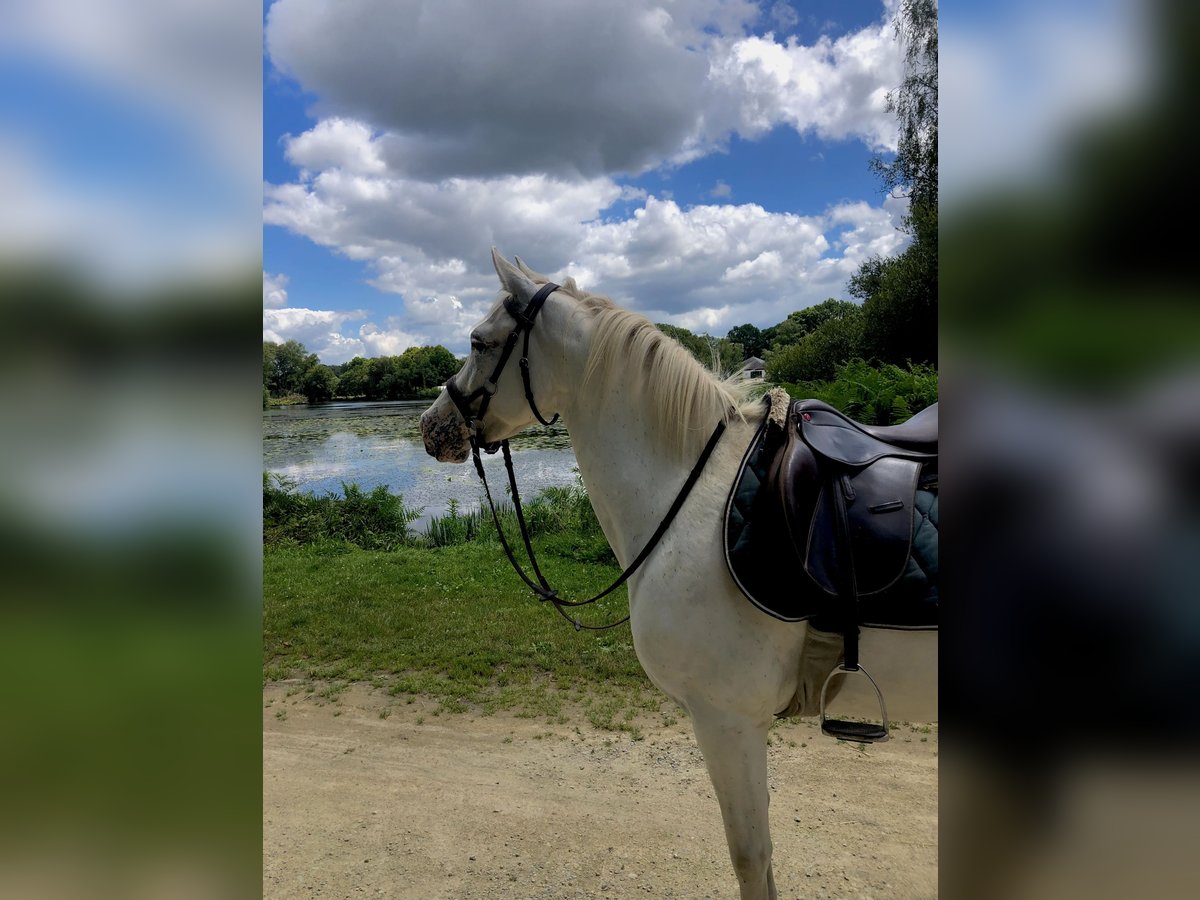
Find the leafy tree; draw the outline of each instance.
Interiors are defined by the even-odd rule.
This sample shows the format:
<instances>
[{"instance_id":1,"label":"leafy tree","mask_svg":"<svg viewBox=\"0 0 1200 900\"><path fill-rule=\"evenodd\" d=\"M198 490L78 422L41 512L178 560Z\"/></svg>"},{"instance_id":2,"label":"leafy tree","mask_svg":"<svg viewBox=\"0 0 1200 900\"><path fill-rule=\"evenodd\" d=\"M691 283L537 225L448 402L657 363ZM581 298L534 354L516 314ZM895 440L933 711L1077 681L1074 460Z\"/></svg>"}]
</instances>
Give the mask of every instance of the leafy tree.
<instances>
[{"instance_id":1,"label":"leafy tree","mask_svg":"<svg viewBox=\"0 0 1200 900\"><path fill-rule=\"evenodd\" d=\"M305 374L302 385L302 392L310 403L326 402L334 397L336 392L338 379L331 369L325 365L316 365Z\"/></svg>"},{"instance_id":2,"label":"leafy tree","mask_svg":"<svg viewBox=\"0 0 1200 900\"><path fill-rule=\"evenodd\" d=\"M704 366L711 369L718 369L723 372L737 372L745 359L743 346L724 338L716 338L707 334L694 334L685 328L664 323L657 323L656 328L673 338L692 354Z\"/></svg>"},{"instance_id":3,"label":"leafy tree","mask_svg":"<svg viewBox=\"0 0 1200 900\"><path fill-rule=\"evenodd\" d=\"M685 328L664 323L656 323L656 328L676 340L696 358L705 365L711 365L711 357L708 344L699 337Z\"/></svg>"},{"instance_id":4,"label":"leafy tree","mask_svg":"<svg viewBox=\"0 0 1200 900\"><path fill-rule=\"evenodd\" d=\"M775 351L767 361L767 379L779 383L790 383L832 379L838 366L861 353L864 318L862 309L851 303L844 314L827 317L816 329L796 343Z\"/></svg>"},{"instance_id":5,"label":"leafy tree","mask_svg":"<svg viewBox=\"0 0 1200 900\"><path fill-rule=\"evenodd\" d=\"M410 348L399 358L398 373L409 394L415 394L441 385L460 368L458 360L442 345Z\"/></svg>"},{"instance_id":6,"label":"leafy tree","mask_svg":"<svg viewBox=\"0 0 1200 900\"><path fill-rule=\"evenodd\" d=\"M338 395L350 398L366 397L368 392L368 360L361 357L355 357L342 366L338 375Z\"/></svg>"},{"instance_id":7,"label":"leafy tree","mask_svg":"<svg viewBox=\"0 0 1200 900\"><path fill-rule=\"evenodd\" d=\"M788 318L771 329L771 348L777 350L796 344L827 321L834 318L855 317L862 313L859 305L849 301L829 298L816 305L790 313Z\"/></svg>"},{"instance_id":8,"label":"leafy tree","mask_svg":"<svg viewBox=\"0 0 1200 900\"><path fill-rule=\"evenodd\" d=\"M283 344L270 344L264 341L264 382L272 396L279 396L301 392L304 377L308 370L320 362L315 354L310 354L302 344L294 340L290 340Z\"/></svg>"},{"instance_id":9,"label":"leafy tree","mask_svg":"<svg viewBox=\"0 0 1200 900\"><path fill-rule=\"evenodd\" d=\"M905 76L899 88L887 95L887 111L896 113L900 126L895 159L890 164L877 157L870 165L889 191L906 190L910 199L910 210L936 209L938 198L938 6L936 0L902 0L895 27L896 34L905 54Z\"/></svg>"},{"instance_id":10,"label":"leafy tree","mask_svg":"<svg viewBox=\"0 0 1200 900\"><path fill-rule=\"evenodd\" d=\"M847 286L850 293L864 300L863 310L865 318L862 349L865 356L884 362L901 364L908 360L932 364L937 360L938 273L936 242L916 241L898 257L884 259L877 257L866 261Z\"/></svg>"},{"instance_id":11,"label":"leafy tree","mask_svg":"<svg viewBox=\"0 0 1200 900\"><path fill-rule=\"evenodd\" d=\"M937 67L938 58L937 3L933 0L902 0L895 31L905 53L905 76L900 86L888 95L888 110L897 113L900 127L897 154L891 163L876 158L871 165L888 191L904 191L909 199L909 212L903 226L913 237L913 242L899 257L868 259L849 283L850 294L863 299L866 318L863 350L872 358L893 363L902 361L937 362L938 212L938 100Z\"/></svg>"},{"instance_id":12,"label":"leafy tree","mask_svg":"<svg viewBox=\"0 0 1200 900\"><path fill-rule=\"evenodd\" d=\"M269 391L272 384L276 376L276 360L278 345L274 343L263 341L263 380L264 390Z\"/></svg>"},{"instance_id":13,"label":"leafy tree","mask_svg":"<svg viewBox=\"0 0 1200 900\"><path fill-rule=\"evenodd\" d=\"M751 357L761 357L767 345L763 331L752 324L748 323L731 328L726 337L726 341L742 345L743 359Z\"/></svg>"},{"instance_id":14,"label":"leafy tree","mask_svg":"<svg viewBox=\"0 0 1200 900\"><path fill-rule=\"evenodd\" d=\"M275 396L301 392L313 402L330 399L334 396L375 400L410 399L432 396L461 366L461 362L443 346L409 348L402 355L371 358L355 357L339 367L320 364L316 354L308 354L301 344L290 341L282 345L264 343L264 386Z\"/></svg>"}]
</instances>

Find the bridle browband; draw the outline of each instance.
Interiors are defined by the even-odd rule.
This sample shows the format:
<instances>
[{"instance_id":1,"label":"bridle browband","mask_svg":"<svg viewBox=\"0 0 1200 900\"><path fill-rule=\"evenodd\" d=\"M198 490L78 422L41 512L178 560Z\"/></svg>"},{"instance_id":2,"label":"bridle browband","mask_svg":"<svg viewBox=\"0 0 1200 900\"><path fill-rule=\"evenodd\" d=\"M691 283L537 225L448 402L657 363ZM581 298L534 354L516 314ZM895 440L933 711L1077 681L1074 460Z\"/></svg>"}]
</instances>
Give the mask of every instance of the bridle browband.
<instances>
[{"instance_id":1,"label":"bridle browband","mask_svg":"<svg viewBox=\"0 0 1200 900\"><path fill-rule=\"evenodd\" d=\"M508 336L498 362L488 379L471 393L465 393L456 385L454 375L445 382L447 394L468 426L473 463L481 481L501 545L512 567L542 603L548 601L577 629L602 630L616 627L630 620L628 615L617 621L600 626L584 624L565 610L591 604L610 594L627 581L642 564L661 539L681 508L701 474L726 426L720 421L663 520L636 558L608 588L584 601L568 601L560 598L541 572L532 545L516 481L508 439L484 444L482 437L482 420L498 387L498 380L522 335L524 339L520 365L526 398L531 411L541 424L548 427L560 419L557 413L548 422L540 412L533 398L528 357L529 337L537 316L549 295L560 288L558 284L546 283L534 296L523 311L512 294L504 302L505 309L516 321L516 326ZM537 581L532 580L519 563L504 534L488 483L480 454L480 449L490 454L502 449L514 509L528 559ZM472 412L470 406L477 398L481 398L478 411Z\"/></svg>"}]
</instances>

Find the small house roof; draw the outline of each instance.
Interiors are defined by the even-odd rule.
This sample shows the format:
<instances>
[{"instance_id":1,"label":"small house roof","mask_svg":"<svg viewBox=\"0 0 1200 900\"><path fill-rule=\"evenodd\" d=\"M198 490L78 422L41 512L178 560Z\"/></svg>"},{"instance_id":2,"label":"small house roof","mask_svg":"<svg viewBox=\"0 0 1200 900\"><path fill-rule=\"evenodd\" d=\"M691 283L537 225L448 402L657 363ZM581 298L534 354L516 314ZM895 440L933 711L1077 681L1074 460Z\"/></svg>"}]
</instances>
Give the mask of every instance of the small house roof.
<instances>
[{"instance_id":1,"label":"small house roof","mask_svg":"<svg viewBox=\"0 0 1200 900\"><path fill-rule=\"evenodd\" d=\"M765 362L761 359L753 356L745 360L741 371L747 371L763 369L765 368Z\"/></svg>"}]
</instances>

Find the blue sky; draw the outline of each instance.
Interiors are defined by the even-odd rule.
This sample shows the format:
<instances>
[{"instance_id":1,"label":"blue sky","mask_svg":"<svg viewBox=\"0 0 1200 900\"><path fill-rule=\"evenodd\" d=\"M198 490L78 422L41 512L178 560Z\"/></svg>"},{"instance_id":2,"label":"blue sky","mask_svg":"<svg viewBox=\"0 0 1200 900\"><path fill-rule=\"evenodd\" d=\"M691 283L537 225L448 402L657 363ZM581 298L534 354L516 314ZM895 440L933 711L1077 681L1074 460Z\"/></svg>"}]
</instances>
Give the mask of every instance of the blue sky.
<instances>
[{"instance_id":1,"label":"blue sky","mask_svg":"<svg viewBox=\"0 0 1200 900\"><path fill-rule=\"evenodd\" d=\"M889 8L882 2L751 3L746 0L683 0L657 9L638 0L601 4L521 0L500 7L466 1L431 4L413 0L356 0L332 5L310 0L275 0L265 9L263 70L264 340L298 339L329 363L439 342L458 354L498 288L487 251L492 245L555 277L567 277L659 320L719 335L743 321L767 327L802 307L845 293L845 281L868 256L903 249L903 202L886 198L867 164L894 147L894 118L884 110L884 96L902 77Z\"/></svg>"}]
</instances>

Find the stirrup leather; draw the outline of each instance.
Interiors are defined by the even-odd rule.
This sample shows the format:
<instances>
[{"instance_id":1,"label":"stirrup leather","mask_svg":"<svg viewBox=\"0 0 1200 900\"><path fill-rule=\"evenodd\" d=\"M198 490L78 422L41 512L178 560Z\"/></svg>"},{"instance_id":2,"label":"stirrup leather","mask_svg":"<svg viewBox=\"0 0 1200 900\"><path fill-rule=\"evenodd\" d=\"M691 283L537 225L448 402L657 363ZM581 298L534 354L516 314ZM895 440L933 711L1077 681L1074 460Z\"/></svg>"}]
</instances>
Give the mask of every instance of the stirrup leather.
<instances>
[{"instance_id":1,"label":"stirrup leather","mask_svg":"<svg viewBox=\"0 0 1200 900\"><path fill-rule=\"evenodd\" d=\"M848 668L844 665L839 665L827 677L822 687L820 701L821 730L825 734L841 740L862 743L882 742L889 739L888 719L883 695L875 681L863 667ZM860 674L866 677L874 690L880 706L881 723L861 722L826 718L826 699L829 686L835 676Z\"/></svg>"}]
</instances>

